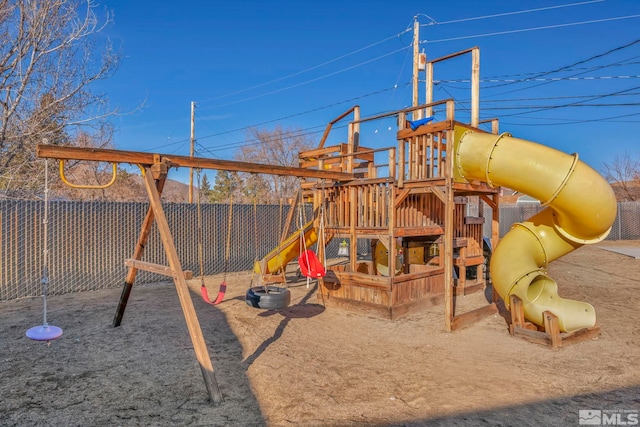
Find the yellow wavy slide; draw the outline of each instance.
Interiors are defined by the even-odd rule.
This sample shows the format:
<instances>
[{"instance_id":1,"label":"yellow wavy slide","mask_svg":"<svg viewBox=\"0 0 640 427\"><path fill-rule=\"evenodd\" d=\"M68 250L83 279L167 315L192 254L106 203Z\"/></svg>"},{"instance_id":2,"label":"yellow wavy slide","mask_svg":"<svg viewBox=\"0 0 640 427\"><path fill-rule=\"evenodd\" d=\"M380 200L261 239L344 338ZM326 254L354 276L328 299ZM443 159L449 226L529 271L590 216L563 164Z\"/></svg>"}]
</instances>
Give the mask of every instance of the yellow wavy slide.
<instances>
[{"instance_id":1,"label":"yellow wavy slide","mask_svg":"<svg viewBox=\"0 0 640 427\"><path fill-rule=\"evenodd\" d=\"M459 182L483 181L492 186L502 186L522 192L539 200L546 208L522 223L516 223L495 248L491 261L490 270L494 288L509 307L509 295L516 294L523 302L525 317L534 324L544 325L543 312L548 310L558 316L560 330L564 333L594 326L596 322L595 310L591 304L559 297L556 282L548 275L547 268L549 263L586 244L598 243L607 236L616 216L616 198L609 184L599 173L578 159L578 154L569 155L546 146L513 137L509 134L496 135L456 128L454 171L455 180Z\"/></svg>"},{"instance_id":2,"label":"yellow wavy slide","mask_svg":"<svg viewBox=\"0 0 640 427\"><path fill-rule=\"evenodd\" d=\"M313 224L313 219L303 226L302 231L298 229L284 240L275 248L265 256L261 262L256 262L254 269L255 273L260 273L260 266L263 262L266 266L264 274L275 274L301 253L301 244L300 233L303 232L305 237L306 247L310 247L318 241L318 236Z\"/></svg>"}]
</instances>

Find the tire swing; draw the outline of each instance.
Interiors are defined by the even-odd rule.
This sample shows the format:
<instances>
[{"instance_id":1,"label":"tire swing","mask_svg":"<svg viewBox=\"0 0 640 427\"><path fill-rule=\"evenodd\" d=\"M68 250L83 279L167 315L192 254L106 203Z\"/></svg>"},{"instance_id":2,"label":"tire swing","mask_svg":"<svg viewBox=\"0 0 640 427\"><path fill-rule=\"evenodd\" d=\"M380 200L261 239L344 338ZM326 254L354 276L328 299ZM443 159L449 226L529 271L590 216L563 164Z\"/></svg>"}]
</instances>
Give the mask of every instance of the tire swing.
<instances>
[{"instance_id":1,"label":"tire swing","mask_svg":"<svg viewBox=\"0 0 640 427\"><path fill-rule=\"evenodd\" d=\"M254 266L252 273L250 284L245 296L246 304L251 307L267 310L276 310L285 308L289 306L291 301L291 294L289 288L266 284L256 286L252 286L255 272L259 265L259 280L262 281L262 274L265 270L264 263L259 263L258 258L258 245L257 204L255 190L253 196L254 235Z\"/></svg>"},{"instance_id":2,"label":"tire swing","mask_svg":"<svg viewBox=\"0 0 640 427\"><path fill-rule=\"evenodd\" d=\"M222 302L225 296L227 286L226 281L226 277L228 269L230 248L230 244L233 208L233 195L230 196L226 239L225 246L224 273L223 280L220 285L218 293L214 300L209 299L208 291L205 285L204 276L203 233L201 207L200 174L200 168L197 174L198 195L197 193L197 213L198 235L198 251L201 285L201 295L204 302L211 305L216 305Z\"/></svg>"}]
</instances>

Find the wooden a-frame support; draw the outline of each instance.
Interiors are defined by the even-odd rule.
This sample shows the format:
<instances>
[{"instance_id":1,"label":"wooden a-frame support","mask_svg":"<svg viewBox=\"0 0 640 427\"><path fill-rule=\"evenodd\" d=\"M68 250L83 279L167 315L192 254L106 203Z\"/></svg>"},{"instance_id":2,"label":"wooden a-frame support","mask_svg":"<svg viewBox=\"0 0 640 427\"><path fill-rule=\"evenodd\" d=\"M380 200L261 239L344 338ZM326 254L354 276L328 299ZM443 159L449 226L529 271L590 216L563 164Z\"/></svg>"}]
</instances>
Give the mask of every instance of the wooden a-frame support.
<instances>
[{"instance_id":1,"label":"wooden a-frame support","mask_svg":"<svg viewBox=\"0 0 640 427\"><path fill-rule=\"evenodd\" d=\"M183 167L237 171L268 174L349 181L354 179L354 175L347 173L223 160L118 150L38 144L35 152L38 157L55 159L137 164L141 168L143 180L148 194L150 203L132 257L125 261L125 265L129 268L112 325L116 327L121 324L124 313L138 270L144 270L173 277L174 282L197 359L200 366L211 403L217 405L223 401L223 397L216 381L212 364L186 281L192 273L183 270L163 208L160 198L170 167ZM141 261L154 221L157 225L169 264L165 266ZM89 185L81 188L98 188Z\"/></svg>"},{"instance_id":2,"label":"wooden a-frame support","mask_svg":"<svg viewBox=\"0 0 640 427\"><path fill-rule=\"evenodd\" d=\"M116 327L120 325L138 269L151 271L172 276L195 352L203 377L211 403L217 405L224 401L216 380L212 364L190 294L186 279L187 274L183 270L164 211L160 197L167 175L169 168L166 161L141 168L142 175L149 198L150 204L141 229L132 259L126 261L129 268L121 296L112 325ZM140 261L154 221L157 225L169 264L170 268Z\"/></svg>"}]
</instances>

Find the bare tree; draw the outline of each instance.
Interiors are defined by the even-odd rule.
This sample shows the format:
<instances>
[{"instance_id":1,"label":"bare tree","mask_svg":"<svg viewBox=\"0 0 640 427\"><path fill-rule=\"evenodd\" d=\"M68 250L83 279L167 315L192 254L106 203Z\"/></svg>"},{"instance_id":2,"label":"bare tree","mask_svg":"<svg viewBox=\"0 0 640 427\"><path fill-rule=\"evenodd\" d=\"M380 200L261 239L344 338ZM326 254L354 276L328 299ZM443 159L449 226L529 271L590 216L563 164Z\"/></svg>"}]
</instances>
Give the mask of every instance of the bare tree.
<instances>
[{"instance_id":1,"label":"bare tree","mask_svg":"<svg viewBox=\"0 0 640 427\"><path fill-rule=\"evenodd\" d=\"M248 144L244 145L236 155L236 159L241 161L259 163L265 163L284 166L298 167L298 153L311 148L316 144L299 129L285 129L279 126L272 131L252 128L248 132L247 138ZM297 177L270 175L257 175L245 180L251 183L251 195L261 203L278 201L282 198L286 199L294 196L300 186Z\"/></svg>"},{"instance_id":2,"label":"bare tree","mask_svg":"<svg viewBox=\"0 0 640 427\"><path fill-rule=\"evenodd\" d=\"M603 163L603 172L605 177L612 185L616 191L619 199L630 201L638 200L640 196L640 157L636 155L632 155L625 151L623 154L617 154L610 163Z\"/></svg>"},{"instance_id":3,"label":"bare tree","mask_svg":"<svg viewBox=\"0 0 640 427\"><path fill-rule=\"evenodd\" d=\"M109 41L99 34L112 22L107 12L101 19L92 0L0 0L0 197L26 197L37 184L41 175L35 156L35 145L46 139L51 144L72 144L90 133L92 141L101 146L109 145L112 137L112 130L108 118L117 112L109 109L105 94L91 92L92 83L110 77L119 65L120 57Z\"/></svg>"}]
</instances>

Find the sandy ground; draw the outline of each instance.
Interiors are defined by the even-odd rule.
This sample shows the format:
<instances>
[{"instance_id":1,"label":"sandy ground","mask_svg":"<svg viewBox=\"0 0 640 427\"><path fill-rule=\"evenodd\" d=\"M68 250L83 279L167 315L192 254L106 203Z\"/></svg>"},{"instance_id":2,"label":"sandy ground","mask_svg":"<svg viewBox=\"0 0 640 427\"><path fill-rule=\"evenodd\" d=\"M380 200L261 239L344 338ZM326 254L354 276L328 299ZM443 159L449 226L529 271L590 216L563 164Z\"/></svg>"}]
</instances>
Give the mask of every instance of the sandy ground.
<instances>
[{"instance_id":1,"label":"sandy ground","mask_svg":"<svg viewBox=\"0 0 640 427\"><path fill-rule=\"evenodd\" d=\"M304 282L291 283L292 307L278 312L265 312L248 307L243 300L250 276L230 276L227 299L216 308L205 304L194 294L194 302L216 373L216 378L226 401L218 407L210 406L173 284L147 286L134 288L121 328L112 328L111 323L119 297L120 289L49 297L49 323L64 328L64 336L49 345L27 339L23 333L43 320L41 299L0 302L0 426L291 426L350 426L503 425L507 426L578 425L579 410L640 411L640 316L640 260L593 247L585 247L551 264L550 273L559 282L562 296L588 301L595 306L602 331L601 338L554 350L509 336L505 319L498 314L456 333L445 333L442 306L393 322L336 309L326 309L317 301L315 287L307 288ZM484 296L478 293L460 300L462 306L476 306ZM220 278L209 278L213 293ZM636 242L604 242L639 246Z\"/></svg>"}]
</instances>

